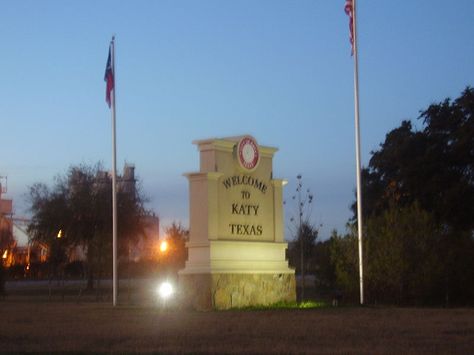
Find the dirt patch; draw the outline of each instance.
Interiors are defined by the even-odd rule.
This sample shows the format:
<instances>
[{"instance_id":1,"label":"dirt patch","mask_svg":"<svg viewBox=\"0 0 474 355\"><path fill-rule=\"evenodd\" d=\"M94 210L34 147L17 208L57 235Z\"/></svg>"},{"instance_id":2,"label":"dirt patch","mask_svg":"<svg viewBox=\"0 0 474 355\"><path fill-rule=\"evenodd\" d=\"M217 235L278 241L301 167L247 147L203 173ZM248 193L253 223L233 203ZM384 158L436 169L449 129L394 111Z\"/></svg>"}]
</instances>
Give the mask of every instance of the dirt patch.
<instances>
[{"instance_id":1,"label":"dirt patch","mask_svg":"<svg viewBox=\"0 0 474 355\"><path fill-rule=\"evenodd\" d=\"M474 342L474 309L351 308L247 311L200 312L163 310L153 306L119 306L115 308L106 303L42 302L7 300L0 302L0 343L2 352L27 351L144 352L189 353L411 353L470 353Z\"/></svg>"}]
</instances>

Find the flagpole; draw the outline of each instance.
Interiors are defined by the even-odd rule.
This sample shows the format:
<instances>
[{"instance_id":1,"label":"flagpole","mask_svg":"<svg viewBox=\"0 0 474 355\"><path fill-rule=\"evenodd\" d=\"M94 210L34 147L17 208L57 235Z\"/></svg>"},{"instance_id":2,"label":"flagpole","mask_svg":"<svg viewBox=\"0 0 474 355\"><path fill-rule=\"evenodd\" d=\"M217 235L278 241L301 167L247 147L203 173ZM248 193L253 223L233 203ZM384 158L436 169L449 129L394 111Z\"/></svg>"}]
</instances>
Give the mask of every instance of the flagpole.
<instances>
[{"instance_id":1,"label":"flagpole","mask_svg":"<svg viewBox=\"0 0 474 355\"><path fill-rule=\"evenodd\" d=\"M360 298L360 304L364 305L363 265L363 245L362 241L363 237L363 228L362 205L361 178L361 159L360 138L359 115L359 101L358 64L357 33L356 0L353 0L353 40L354 62L354 85L355 131L356 157L356 172L357 194L357 211L358 233L358 244L359 264Z\"/></svg>"},{"instance_id":2,"label":"flagpole","mask_svg":"<svg viewBox=\"0 0 474 355\"><path fill-rule=\"evenodd\" d=\"M117 210L116 187L116 108L115 101L116 83L115 60L115 36L113 36L111 43L111 61L114 84L111 97L112 126L112 200L112 222L113 226L112 230L113 238L113 305L115 307L117 304L117 291L118 287L117 268Z\"/></svg>"}]
</instances>

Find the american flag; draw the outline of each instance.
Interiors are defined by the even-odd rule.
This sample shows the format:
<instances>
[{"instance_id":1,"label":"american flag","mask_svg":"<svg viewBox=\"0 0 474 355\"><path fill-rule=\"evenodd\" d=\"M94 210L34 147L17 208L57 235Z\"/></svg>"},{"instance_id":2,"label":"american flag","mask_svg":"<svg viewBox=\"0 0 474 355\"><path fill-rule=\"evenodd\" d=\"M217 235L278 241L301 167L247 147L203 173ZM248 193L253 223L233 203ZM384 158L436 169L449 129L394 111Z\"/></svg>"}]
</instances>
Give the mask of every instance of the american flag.
<instances>
[{"instance_id":1,"label":"american flag","mask_svg":"<svg viewBox=\"0 0 474 355\"><path fill-rule=\"evenodd\" d=\"M109 46L109 52L106 67L104 78L104 80L106 83L106 101L110 109L111 105L111 93L114 88L114 75L112 67L111 58L111 49Z\"/></svg>"},{"instance_id":2,"label":"american flag","mask_svg":"<svg viewBox=\"0 0 474 355\"><path fill-rule=\"evenodd\" d=\"M351 55L355 54L354 53L354 36L353 21L354 23L353 16L353 12L354 14L353 7L353 0L346 0L344 8L345 12L349 17L349 23L350 37L349 37L351 45Z\"/></svg>"}]
</instances>

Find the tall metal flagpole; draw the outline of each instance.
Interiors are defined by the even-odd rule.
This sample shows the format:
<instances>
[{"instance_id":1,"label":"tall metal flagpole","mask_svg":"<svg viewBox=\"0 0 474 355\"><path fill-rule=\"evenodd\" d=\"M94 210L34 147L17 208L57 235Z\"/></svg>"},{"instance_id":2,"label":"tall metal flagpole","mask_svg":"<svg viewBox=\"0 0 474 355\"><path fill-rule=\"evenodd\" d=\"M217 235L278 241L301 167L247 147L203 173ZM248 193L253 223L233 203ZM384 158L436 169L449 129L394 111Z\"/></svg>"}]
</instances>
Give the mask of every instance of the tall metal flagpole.
<instances>
[{"instance_id":1,"label":"tall metal flagpole","mask_svg":"<svg viewBox=\"0 0 474 355\"><path fill-rule=\"evenodd\" d=\"M358 75L358 61L357 38L357 34L356 29L357 25L356 16L356 0L346 0L345 3L344 9L349 18L350 37L351 47L351 53L354 57L354 91L355 113L355 134L356 156L356 167L357 203L358 239L359 264L360 292L360 304L364 305L363 269L363 231L362 208L361 177L361 164L360 141L359 116Z\"/></svg>"},{"instance_id":2,"label":"tall metal flagpole","mask_svg":"<svg viewBox=\"0 0 474 355\"><path fill-rule=\"evenodd\" d=\"M352 0L353 4L353 40L354 62L354 79L355 125L356 162L356 172L357 194L357 210L358 232L359 271L360 285L360 305L364 304L363 268L363 228L362 205L361 180L361 158L360 139L359 116L359 98L358 91L359 93L358 76L358 61L357 38L357 33L356 0Z\"/></svg>"},{"instance_id":3,"label":"tall metal flagpole","mask_svg":"<svg viewBox=\"0 0 474 355\"><path fill-rule=\"evenodd\" d=\"M117 292L118 288L117 267L117 210L116 187L116 108L115 103L116 83L115 60L115 36L113 36L111 43L111 63L112 67L114 84L111 97L112 123L112 148L113 152L112 157L112 206L113 240L113 306L117 306Z\"/></svg>"}]
</instances>

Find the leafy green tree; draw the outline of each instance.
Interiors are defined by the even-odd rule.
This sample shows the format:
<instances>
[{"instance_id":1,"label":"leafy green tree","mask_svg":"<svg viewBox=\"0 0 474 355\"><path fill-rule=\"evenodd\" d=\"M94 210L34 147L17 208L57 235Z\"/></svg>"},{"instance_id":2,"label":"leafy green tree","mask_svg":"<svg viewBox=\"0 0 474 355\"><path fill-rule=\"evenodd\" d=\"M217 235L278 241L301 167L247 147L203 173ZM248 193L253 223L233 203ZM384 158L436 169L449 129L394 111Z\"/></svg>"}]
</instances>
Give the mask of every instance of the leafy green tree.
<instances>
[{"instance_id":1,"label":"leafy green tree","mask_svg":"<svg viewBox=\"0 0 474 355\"><path fill-rule=\"evenodd\" d=\"M359 294L359 282L358 259L358 243L356 230L352 227L349 233L344 236L338 235L335 230L329 240L330 259L331 267L334 271L335 285L335 291L339 292L343 295L345 300L352 301L357 301Z\"/></svg>"},{"instance_id":2,"label":"leafy green tree","mask_svg":"<svg viewBox=\"0 0 474 355\"><path fill-rule=\"evenodd\" d=\"M367 293L372 302L378 302L404 304L426 304L432 302L436 292L436 280L440 280L441 264L437 251L440 240L440 233L432 215L422 209L416 204L400 208L393 206L378 216L370 218L367 222L367 236L365 240Z\"/></svg>"}]
</instances>

